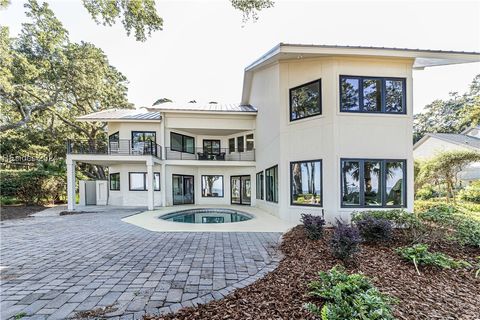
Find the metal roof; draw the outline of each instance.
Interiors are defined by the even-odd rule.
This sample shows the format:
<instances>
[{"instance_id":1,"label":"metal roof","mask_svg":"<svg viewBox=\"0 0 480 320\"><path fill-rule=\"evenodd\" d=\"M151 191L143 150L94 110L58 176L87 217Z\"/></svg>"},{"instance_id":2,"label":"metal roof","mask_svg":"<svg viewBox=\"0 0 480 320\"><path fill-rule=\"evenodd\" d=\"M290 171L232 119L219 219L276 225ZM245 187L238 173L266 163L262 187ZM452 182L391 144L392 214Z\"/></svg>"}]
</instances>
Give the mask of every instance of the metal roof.
<instances>
[{"instance_id":1,"label":"metal roof","mask_svg":"<svg viewBox=\"0 0 480 320\"><path fill-rule=\"evenodd\" d=\"M78 117L77 120L82 121L104 121L111 120L124 121L160 121L161 117L159 112L152 112L142 108L143 109L108 109Z\"/></svg>"},{"instance_id":2,"label":"metal roof","mask_svg":"<svg viewBox=\"0 0 480 320\"><path fill-rule=\"evenodd\" d=\"M428 135L428 136L440 139L449 142L459 145L476 149L480 150L480 139L478 138L463 134L459 134L439 133L431 133L426 135Z\"/></svg>"},{"instance_id":3,"label":"metal roof","mask_svg":"<svg viewBox=\"0 0 480 320\"><path fill-rule=\"evenodd\" d=\"M257 113L257 108L250 105L232 104L205 103L192 102L186 103L168 102L147 108L150 110L170 111L174 112L177 111L184 111L207 112L232 112L236 113L238 112L253 113Z\"/></svg>"}]
</instances>

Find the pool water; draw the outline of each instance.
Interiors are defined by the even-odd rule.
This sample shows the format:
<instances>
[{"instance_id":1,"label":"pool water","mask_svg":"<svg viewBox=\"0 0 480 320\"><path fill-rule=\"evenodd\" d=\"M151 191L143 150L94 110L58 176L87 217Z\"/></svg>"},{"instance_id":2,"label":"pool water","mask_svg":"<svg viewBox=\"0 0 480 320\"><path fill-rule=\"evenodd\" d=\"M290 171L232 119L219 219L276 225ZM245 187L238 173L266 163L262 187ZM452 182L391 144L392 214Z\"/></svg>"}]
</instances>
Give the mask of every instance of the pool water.
<instances>
[{"instance_id":1,"label":"pool water","mask_svg":"<svg viewBox=\"0 0 480 320\"><path fill-rule=\"evenodd\" d=\"M245 221L249 220L253 218L253 216L247 213L235 210L230 209L216 208L203 208L201 209L191 209L179 211L167 214L159 217L161 219L169 221L185 223L207 224L224 223L229 223Z\"/></svg>"}]
</instances>

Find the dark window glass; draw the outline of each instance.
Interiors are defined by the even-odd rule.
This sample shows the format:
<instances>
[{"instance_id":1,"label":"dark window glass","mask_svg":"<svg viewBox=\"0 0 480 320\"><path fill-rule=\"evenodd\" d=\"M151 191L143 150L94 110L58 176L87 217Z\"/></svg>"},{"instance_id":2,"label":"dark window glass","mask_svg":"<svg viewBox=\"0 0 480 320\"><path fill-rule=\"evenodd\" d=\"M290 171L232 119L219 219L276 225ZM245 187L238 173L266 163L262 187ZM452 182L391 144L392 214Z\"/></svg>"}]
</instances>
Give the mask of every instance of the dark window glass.
<instances>
[{"instance_id":1,"label":"dark window glass","mask_svg":"<svg viewBox=\"0 0 480 320\"><path fill-rule=\"evenodd\" d=\"M264 199L264 175L263 171L256 174L256 197L257 199L262 200Z\"/></svg>"},{"instance_id":2,"label":"dark window glass","mask_svg":"<svg viewBox=\"0 0 480 320\"><path fill-rule=\"evenodd\" d=\"M291 205L301 205L322 206L322 194L321 177L322 171L321 160L311 161L291 162Z\"/></svg>"},{"instance_id":3,"label":"dark window glass","mask_svg":"<svg viewBox=\"0 0 480 320\"><path fill-rule=\"evenodd\" d=\"M246 143L247 151L250 151L254 149L254 134L248 134L246 137Z\"/></svg>"},{"instance_id":4,"label":"dark window glass","mask_svg":"<svg viewBox=\"0 0 480 320\"><path fill-rule=\"evenodd\" d=\"M342 160L342 206L363 207L370 207L374 206L381 207L405 207L405 187L404 182L406 178L405 160L365 160L359 159L357 160Z\"/></svg>"},{"instance_id":5,"label":"dark window glass","mask_svg":"<svg viewBox=\"0 0 480 320\"><path fill-rule=\"evenodd\" d=\"M109 142L119 142L120 138L119 140L119 132L117 132L115 133L110 135L109 138Z\"/></svg>"},{"instance_id":6,"label":"dark window glass","mask_svg":"<svg viewBox=\"0 0 480 320\"><path fill-rule=\"evenodd\" d=\"M381 173L380 162L376 161L365 161L363 166L364 170L364 206L382 206L381 178Z\"/></svg>"},{"instance_id":7,"label":"dark window glass","mask_svg":"<svg viewBox=\"0 0 480 320\"><path fill-rule=\"evenodd\" d=\"M136 152L151 154L152 152L156 152L156 132L144 131L132 131L132 149Z\"/></svg>"},{"instance_id":8,"label":"dark window glass","mask_svg":"<svg viewBox=\"0 0 480 320\"><path fill-rule=\"evenodd\" d=\"M385 111L392 113L402 113L404 109L404 104L403 99L404 95L403 86L404 81L400 80L386 80L385 84L386 96L386 100Z\"/></svg>"},{"instance_id":9,"label":"dark window glass","mask_svg":"<svg viewBox=\"0 0 480 320\"><path fill-rule=\"evenodd\" d=\"M120 173L113 173L111 174L110 175L110 190L120 190Z\"/></svg>"},{"instance_id":10,"label":"dark window glass","mask_svg":"<svg viewBox=\"0 0 480 320\"><path fill-rule=\"evenodd\" d=\"M377 79L363 79L363 111L368 112L380 112L382 106L381 99L382 95L381 90L381 80Z\"/></svg>"},{"instance_id":11,"label":"dark window glass","mask_svg":"<svg viewBox=\"0 0 480 320\"><path fill-rule=\"evenodd\" d=\"M195 145L194 138L189 136L184 135L172 132L170 134L170 150L175 151L189 153L195 153Z\"/></svg>"},{"instance_id":12,"label":"dark window glass","mask_svg":"<svg viewBox=\"0 0 480 320\"><path fill-rule=\"evenodd\" d=\"M203 140L203 152L210 154L219 154L220 152L220 140Z\"/></svg>"},{"instance_id":13,"label":"dark window glass","mask_svg":"<svg viewBox=\"0 0 480 320\"><path fill-rule=\"evenodd\" d=\"M340 76L340 110L344 112L388 113L406 113L405 98L405 79L391 78L379 78Z\"/></svg>"},{"instance_id":14,"label":"dark window glass","mask_svg":"<svg viewBox=\"0 0 480 320\"><path fill-rule=\"evenodd\" d=\"M359 91L359 79L354 78L350 78L343 77L341 80L341 111L359 111L360 107L359 100L360 102Z\"/></svg>"},{"instance_id":15,"label":"dark window glass","mask_svg":"<svg viewBox=\"0 0 480 320\"><path fill-rule=\"evenodd\" d=\"M359 184L360 176L360 165L358 161L342 161L342 205L360 205L360 182Z\"/></svg>"},{"instance_id":16,"label":"dark window glass","mask_svg":"<svg viewBox=\"0 0 480 320\"><path fill-rule=\"evenodd\" d=\"M266 194L266 201L278 203L278 166L275 166L265 170L265 174Z\"/></svg>"},{"instance_id":17,"label":"dark window glass","mask_svg":"<svg viewBox=\"0 0 480 320\"><path fill-rule=\"evenodd\" d=\"M230 138L229 141L229 153L231 153L235 152L235 138Z\"/></svg>"},{"instance_id":18,"label":"dark window glass","mask_svg":"<svg viewBox=\"0 0 480 320\"><path fill-rule=\"evenodd\" d=\"M318 80L313 82L308 83L295 88L290 89L290 120L292 121L307 117L321 114L321 82L322 81Z\"/></svg>"},{"instance_id":19,"label":"dark window glass","mask_svg":"<svg viewBox=\"0 0 480 320\"><path fill-rule=\"evenodd\" d=\"M203 175L202 178L202 197L223 197L224 195L224 185L223 176L219 175Z\"/></svg>"},{"instance_id":20,"label":"dark window glass","mask_svg":"<svg viewBox=\"0 0 480 320\"><path fill-rule=\"evenodd\" d=\"M244 138L243 136L239 136L238 138L237 136L237 151L240 152L244 152Z\"/></svg>"}]
</instances>

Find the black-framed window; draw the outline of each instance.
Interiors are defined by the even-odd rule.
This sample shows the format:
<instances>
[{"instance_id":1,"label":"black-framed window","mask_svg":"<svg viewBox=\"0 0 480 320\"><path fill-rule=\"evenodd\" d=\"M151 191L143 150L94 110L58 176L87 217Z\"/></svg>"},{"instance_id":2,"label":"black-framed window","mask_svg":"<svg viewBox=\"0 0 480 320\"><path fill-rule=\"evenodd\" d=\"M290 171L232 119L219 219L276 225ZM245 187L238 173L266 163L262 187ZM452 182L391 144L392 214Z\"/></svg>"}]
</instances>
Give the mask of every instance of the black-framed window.
<instances>
[{"instance_id":1,"label":"black-framed window","mask_svg":"<svg viewBox=\"0 0 480 320\"><path fill-rule=\"evenodd\" d=\"M237 139L237 151L240 152L244 152L244 136L239 136L235 139Z\"/></svg>"},{"instance_id":2,"label":"black-framed window","mask_svg":"<svg viewBox=\"0 0 480 320\"><path fill-rule=\"evenodd\" d=\"M120 140L119 135L119 131L118 131L114 133L110 135L109 136L109 142L119 142Z\"/></svg>"},{"instance_id":3,"label":"black-framed window","mask_svg":"<svg viewBox=\"0 0 480 320\"><path fill-rule=\"evenodd\" d=\"M202 197L224 197L224 179L223 175L202 175L201 177L202 191Z\"/></svg>"},{"instance_id":4,"label":"black-framed window","mask_svg":"<svg viewBox=\"0 0 480 320\"><path fill-rule=\"evenodd\" d=\"M221 148L221 141L219 140L214 140L204 139L203 142L203 152L210 154L220 154Z\"/></svg>"},{"instance_id":5,"label":"black-framed window","mask_svg":"<svg viewBox=\"0 0 480 320\"><path fill-rule=\"evenodd\" d=\"M278 165L276 165L272 167L265 170L265 188L266 192L265 197L266 197L266 201L278 203Z\"/></svg>"},{"instance_id":6,"label":"black-framed window","mask_svg":"<svg viewBox=\"0 0 480 320\"><path fill-rule=\"evenodd\" d=\"M115 191L119 191L120 189L120 173L112 173L109 175L110 185L110 190Z\"/></svg>"},{"instance_id":7,"label":"black-framed window","mask_svg":"<svg viewBox=\"0 0 480 320\"><path fill-rule=\"evenodd\" d=\"M150 144L153 143L152 148L156 148L155 143L156 145L156 132L154 131L133 131L131 132L132 140L132 147L133 149L138 148L138 147L142 142L144 150L150 150Z\"/></svg>"},{"instance_id":8,"label":"black-framed window","mask_svg":"<svg viewBox=\"0 0 480 320\"><path fill-rule=\"evenodd\" d=\"M406 160L364 159L341 159L341 207L406 207Z\"/></svg>"},{"instance_id":9,"label":"black-framed window","mask_svg":"<svg viewBox=\"0 0 480 320\"><path fill-rule=\"evenodd\" d=\"M340 78L340 112L347 112L374 113L402 114L406 114L406 78L376 77L352 76L346 76L342 75Z\"/></svg>"},{"instance_id":10,"label":"black-framed window","mask_svg":"<svg viewBox=\"0 0 480 320\"><path fill-rule=\"evenodd\" d=\"M309 161L296 161L290 163L290 173L291 205L308 206L317 206L321 207L323 203L322 190L322 160L311 160Z\"/></svg>"},{"instance_id":11,"label":"black-framed window","mask_svg":"<svg viewBox=\"0 0 480 320\"><path fill-rule=\"evenodd\" d=\"M229 141L229 153L231 153L235 152L235 138L230 138Z\"/></svg>"},{"instance_id":12,"label":"black-framed window","mask_svg":"<svg viewBox=\"0 0 480 320\"><path fill-rule=\"evenodd\" d=\"M147 173L145 172L129 172L129 190L132 191L146 191L147 189ZM158 172L154 172L154 191L160 191L160 173Z\"/></svg>"},{"instance_id":13,"label":"black-framed window","mask_svg":"<svg viewBox=\"0 0 480 320\"><path fill-rule=\"evenodd\" d=\"M264 198L264 173L263 171L256 173L256 199L263 200Z\"/></svg>"},{"instance_id":14,"label":"black-framed window","mask_svg":"<svg viewBox=\"0 0 480 320\"><path fill-rule=\"evenodd\" d=\"M293 121L318 115L322 114L321 97L321 81L320 79L289 89L290 111L290 121Z\"/></svg>"},{"instance_id":15,"label":"black-framed window","mask_svg":"<svg viewBox=\"0 0 480 320\"><path fill-rule=\"evenodd\" d=\"M195 152L195 141L194 137L184 135L173 132L171 132L170 135L170 150L175 151L189 153L194 154Z\"/></svg>"},{"instance_id":16,"label":"black-framed window","mask_svg":"<svg viewBox=\"0 0 480 320\"><path fill-rule=\"evenodd\" d=\"M246 136L246 149L247 151L251 151L254 150L254 134L252 133L247 135Z\"/></svg>"}]
</instances>

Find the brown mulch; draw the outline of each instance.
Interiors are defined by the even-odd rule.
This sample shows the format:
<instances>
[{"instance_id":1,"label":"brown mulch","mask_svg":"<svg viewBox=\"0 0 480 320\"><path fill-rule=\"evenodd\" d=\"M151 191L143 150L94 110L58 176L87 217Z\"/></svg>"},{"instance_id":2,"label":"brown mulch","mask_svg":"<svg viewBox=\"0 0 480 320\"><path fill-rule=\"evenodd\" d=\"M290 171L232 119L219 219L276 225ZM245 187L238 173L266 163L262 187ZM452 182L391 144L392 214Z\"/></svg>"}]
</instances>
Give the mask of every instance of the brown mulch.
<instances>
[{"instance_id":1,"label":"brown mulch","mask_svg":"<svg viewBox=\"0 0 480 320\"><path fill-rule=\"evenodd\" d=\"M285 257L274 271L251 285L235 291L223 299L193 308L184 308L177 313L164 316L145 316L144 320L203 319L308 319L313 317L302 306L312 299L307 295L307 283L316 278L317 271L325 271L341 263L332 257L328 241L331 236L331 230L327 230L325 238L317 241L307 239L302 227L297 227L285 234L281 249ZM381 291L396 298L399 302L394 305L394 315L399 319L480 319L480 278L475 278L473 269L442 270L431 267L420 267L421 275L417 275L414 267L400 259L394 251L396 247L409 244L396 232L395 241L382 245L363 245L357 259L357 265L348 267L348 272L361 272L368 276ZM463 248L451 243L436 241L431 243L431 251L440 251L458 259L464 259L475 265L475 257L480 256L480 249Z\"/></svg>"},{"instance_id":2,"label":"brown mulch","mask_svg":"<svg viewBox=\"0 0 480 320\"><path fill-rule=\"evenodd\" d=\"M5 205L0 207L0 221L14 219L26 218L31 214L47 209L48 207L40 206L36 206L14 205L9 205L7 206Z\"/></svg>"}]
</instances>

